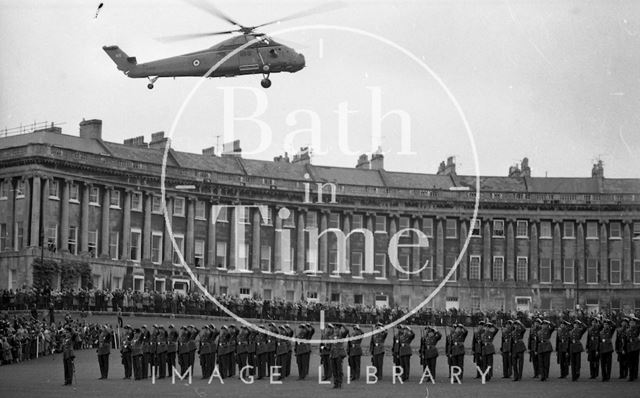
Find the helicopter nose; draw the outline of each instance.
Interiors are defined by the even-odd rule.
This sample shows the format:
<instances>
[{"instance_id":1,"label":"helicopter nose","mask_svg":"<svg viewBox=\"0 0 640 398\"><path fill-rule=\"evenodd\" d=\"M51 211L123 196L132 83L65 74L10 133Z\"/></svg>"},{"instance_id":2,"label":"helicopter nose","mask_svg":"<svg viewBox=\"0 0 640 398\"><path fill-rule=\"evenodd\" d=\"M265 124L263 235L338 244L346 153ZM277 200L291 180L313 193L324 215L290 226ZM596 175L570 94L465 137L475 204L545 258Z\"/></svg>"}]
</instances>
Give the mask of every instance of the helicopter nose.
<instances>
[{"instance_id":1,"label":"helicopter nose","mask_svg":"<svg viewBox=\"0 0 640 398\"><path fill-rule=\"evenodd\" d=\"M297 59L295 63L296 67L296 71L298 71L304 68L305 66L305 58L303 54L298 54L298 55Z\"/></svg>"}]
</instances>

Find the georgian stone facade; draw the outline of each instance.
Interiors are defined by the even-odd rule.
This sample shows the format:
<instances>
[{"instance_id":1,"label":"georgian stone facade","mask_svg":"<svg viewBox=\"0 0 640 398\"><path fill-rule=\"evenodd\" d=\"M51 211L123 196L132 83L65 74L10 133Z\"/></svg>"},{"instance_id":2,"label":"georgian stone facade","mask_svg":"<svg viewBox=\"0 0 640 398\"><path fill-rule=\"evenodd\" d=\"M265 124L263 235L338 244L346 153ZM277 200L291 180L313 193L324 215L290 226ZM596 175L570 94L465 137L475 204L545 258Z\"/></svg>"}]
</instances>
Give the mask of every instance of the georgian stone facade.
<instances>
[{"instance_id":1,"label":"georgian stone facade","mask_svg":"<svg viewBox=\"0 0 640 398\"><path fill-rule=\"evenodd\" d=\"M176 244L201 283L213 293L315 300L414 307L431 293L455 263L470 233L469 244L454 275L429 306L513 310L573 307L577 299L582 306L631 309L640 307L640 179L605 179L600 166L590 178L534 178L524 174L507 177L482 177L478 223L471 226L475 197L473 177L455 175L455 164L443 165L437 176L384 171L380 154L370 164L361 158L356 169L314 166L307 162L259 161L232 156L194 155L170 150L167 157L166 206ZM0 139L0 289L32 285L32 259L83 260L90 263L95 287L186 290L194 288L175 251L166 226L160 194L161 165L165 138L156 134L150 145L137 138L124 145L103 141L100 120L81 122L80 137L64 135L56 128ZM400 273L391 263L388 251L390 239L406 227L421 230L428 239L428 248L414 231L399 235L398 264L413 274ZM360 229L370 232L372 245L366 245L365 233L353 233L342 248L335 233L324 233L316 242L315 233L334 227L346 233ZM349 273L335 274L339 253L344 255ZM335 184L336 201L332 203L329 183ZM326 184L320 201L317 184ZM372 262L375 273L362 272ZM255 205L268 206L264 214ZM196 189L176 189L187 184ZM41 248L41 232L44 237L44 253Z\"/></svg>"}]
</instances>

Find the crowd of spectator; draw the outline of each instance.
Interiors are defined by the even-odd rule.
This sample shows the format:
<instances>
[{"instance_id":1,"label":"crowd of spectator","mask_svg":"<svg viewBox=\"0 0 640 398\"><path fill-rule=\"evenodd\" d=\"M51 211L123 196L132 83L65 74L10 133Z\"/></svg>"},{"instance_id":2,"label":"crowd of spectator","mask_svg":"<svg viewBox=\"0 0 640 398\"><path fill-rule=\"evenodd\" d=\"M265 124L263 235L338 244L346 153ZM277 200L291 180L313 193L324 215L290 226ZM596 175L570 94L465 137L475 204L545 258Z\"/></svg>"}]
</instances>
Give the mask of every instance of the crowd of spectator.
<instances>
[{"instance_id":1,"label":"crowd of spectator","mask_svg":"<svg viewBox=\"0 0 640 398\"><path fill-rule=\"evenodd\" d=\"M88 312L105 311L131 313L160 313L217 316L228 316L225 311L197 291L189 293L145 291L92 289L39 291L32 289L18 289L17 291L5 290L0 292L0 310L25 310L33 308ZM398 306L377 306L358 304L344 304L336 302L288 301L281 298L265 300L259 297L245 298L228 295L220 295L215 298L230 311L239 316L252 319L318 322L323 310L325 322L372 324L379 322L386 324L402 317L411 310ZM480 320L489 319L500 325L508 319L519 317L527 326L531 314L506 312L499 309L494 310L472 311L461 309L442 309L422 308L406 320L407 324L443 326L460 323L470 326L476 326ZM540 313L553 322L568 316L587 319L591 315L585 311L565 310ZM603 314L616 322L621 314L615 311Z\"/></svg>"}]
</instances>

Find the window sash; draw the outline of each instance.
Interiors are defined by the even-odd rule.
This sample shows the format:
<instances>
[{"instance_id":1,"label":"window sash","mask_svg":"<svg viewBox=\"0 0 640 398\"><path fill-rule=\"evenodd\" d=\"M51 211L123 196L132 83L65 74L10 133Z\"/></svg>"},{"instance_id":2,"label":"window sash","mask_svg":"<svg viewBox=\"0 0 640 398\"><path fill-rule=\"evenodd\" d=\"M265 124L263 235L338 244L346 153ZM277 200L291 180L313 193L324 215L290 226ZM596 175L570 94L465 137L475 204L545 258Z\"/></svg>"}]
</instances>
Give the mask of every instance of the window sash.
<instances>
[{"instance_id":1,"label":"window sash","mask_svg":"<svg viewBox=\"0 0 640 398\"><path fill-rule=\"evenodd\" d=\"M310 229L311 228L317 228L318 225L317 220L317 213L314 211L308 211L306 215L306 221L305 219L306 224L306 228Z\"/></svg>"},{"instance_id":2,"label":"window sash","mask_svg":"<svg viewBox=\"0 0 640 398\"><path fill-rule=\"evenodd\" d=\"M67 241L68 251L72 254L77 255L77 249L78 247L77 242L78 228L75 226L69 226L69 233Z\"/></svg>"},{"instance_id":3,"label":"window sash","mask_svg":"<svg viewBox=\"0 0 640 398\"><path fill-rule=\"evenodd\" d=\"M519 281L527 281L529 272L528 267L528 258L526 257L517 257L516 272L516 279Z\"/></svg>"},{"instance_id":4,"label":"window sash","mask_svg":"<svg viewBox=\"0 0 640 398\"><path fill-rule=\"evenodd\" d=\"M69 201L79 202L79 185L76 183L71 183L69 189Z\"/></svg>"},{"instance_id":5,"label":"window sash","mask_svg":"<svg viewBox=\"0 0 640 398\"><path fill-rule=\"evenodd\" d=\"M152 234L152 238L151 259L152 263L156 264L160 264L162 261L162 245L163 233L155 230Z\"/></svg>"},{"instance_id":6,"label":"window sash","mask_svg":"<svg viewBox=\"0 0 640 398\"><path fill-rule=\"evenodd\" d=\"M227 269L227 243L225 242L217 242L216 245L216 267L224 269Z\"/></svg>"},{"instance_id":7,"label":"window sash","mask_svg":"<svg viewBox=\"0 0 640 398\"><path fill-rule=\"evenodd\" d=\"M351 253L351 264L352 276L359 277L362 275L363 253L359 251L356 251Z\"/></svg>"},{"instance_id":8,"label":"window sash","mask_svg":"<svg viewBox=\"0 0 640 398\"><path fill-rule=\"evenodd\" d=\"M48 195L50 198L54 198L58 199L59 197L59 185L57 180L51 180L49 183L49 190Z\"/></svg>"},{"instance_id":9,"label":"window sash","mask_svg":"<svg viewBox=\"0 0 640 398\"><path fill-rule=\"evenodd\" d=\"M563 237L566 238L575 238L575 226L574 222L570 221L564 221L563 226Z\"/></svg>"},{"instance_id":10,"label":"window sash","mask_svg":"<svg viewBox=\"0 0 640 398\"><path fill-rule=\"evenodd\" d=\"M528 222L525 220L518 220L516 224L516 232L517 237L528 237Z\"/></svg>"},{"instance_id":11,"label":"window sash","mask_svg":"<svg viewBox=\"0 0 640 398\"><path fill-rule=\"evenodd\" d=\"M142 211L142 194L139 192L133 192L131 196L131 210L134 211Z\"/></svg>"},{"instance_id":12,"label":"window sash","mask_svg":"<svg viewBox=\"0 0 640 398\"><path fill-rule=\"evenodd\" d=\"M328 228L340 228L340 215L336 213L330 213L329 217Z\"/></svg>"},{"instance_id":13,"label":"window sash","mask_svg":"<svg viewBox=\"0 0 640 398\"><path fill-rule=\"evenodd\" d=\"M598 238L598 224L595 222L587 222L587 232L586 236L587 238L596 239Z\"/></svg>"},{"instance_id":14,"label":"window sash","mask_svg":"<svg viewBox=\"0 0 640 398\"><path fill-rule=\"evenodd\" d=\"M196 219L205 220L206 218L206 209L205 202L201 201L196 201L195 206L195 217Z\"/></svg>"},{"instance_id":15,"label":"window sash","mask_svg":"<svg viewBox=\"0 0 640 398\"><path fill-rule=\"evenodd\" d=\"M497 281L503 281L504 279L504 257L499 256L495 256L493 259L492 276L492 280Z\"/></svg>"},{"instance_id":16,"label":"window sash","mask_svg":"<svg viewBox=\"0 0 640 398\"><path fill-rule=\"evenodd\" d=\"M111 231L109 237L109 249L110 259L115 260L119 259L119 232L115 231Z\"/></svg>"},{"instance_id":17,"label":"window sash","mask_svg":"<svg viewBox=\"0 0 640 398\"><path fill-rule=\"evenodd\" d=\"M373 275L377 278L384 279L386 278L386 261L387 255L384 253L375 253L374 260L374 271L378 271Z\"/></svg>"},{"instance_id":18,"label":"window sash","mask_svg":"<svg viewBox=\"0 0 640 398\"><path fill-rule=\"evenodd\" d=\"M587 275L586 282L588 284L597 284L598 282L598 263L597 259L587 259L587 266L586 271Z\"/></svg>"},{"instance_id":19,"label":"window sash","mask_svg":"<svg viewBox=\"0 0 640 398\"><path fill-rule=\"evenodd\" d=\"M90 187L89 190L89 204L95 205L99 205L99 188L97 187Z\"/></svg>"},{"instance_id":20,"label":"window sash","mask_svg":"<svg viewBox=\"0 0 640 398\"><path fill-rule=\"evenodd\" d=\"M433 219L431 218L424 218L423 221L422 232L428 237L433 237Z\"/></svg>"},{"instance_id":21,"label":"window sash","mask_svg":"<svg viewBox=\"0 0 640 398\"><path fill-rule=\"evenodd\" d=\"M541 259L540 260L540 283L551 283L551 276L552 278L551 271L551 259L547 258L543 258Z\"/></svg>"},{"instance_id":22,"label":"window sash","mask_svg":"<svg viewBox=\"0 0 640 398\"><path fill-rule=\"evenodd\" d=\"M141 231L138 229L132 229L130 237L130 259L135 262L140 262L141 258Z\"/></svg>"},{"instance_id":23,"label":"window sash","mask_svg":"<svg viewBox=\"0 0 640 398\"><path fill-rule=\"evenodd\" d=\"M376 216L375 219L375 232L386 232L386 217L384 216Z\"/></svg>"},{"instance_id":24,"label":"window sash","mask_svg":"<svg viewBox=\"0 0 640 398\"><path fill-rule=\"evenodd\" d=\"M176 245L178 249L177 251L175 247L172 243L172 263L175 265L181 265L180 259L178 254L178 250L182 255L184 259L184 236L175 234L174 237Z\"/></svg>"},{"instance_id":25,"label":"window sash","mask_svg":"<svg viewBox=\"0 0 640 398\"><path fill-rule=\"evenodd\" d=\"M543 238L550 238L552 237L551 226L551 222L547 221L542 221L540 225L540 237Z\"/></svg>"},{"instance_id":26,"label":"window sash","mask_svg":"<svg viewBox=\"0 0 640 398\"><path fill-rule=\"evenodd\" d=\"M575 282L575 261L572 259L564 259L563 266L563 282L566 284L574 284Z\"/></svg>"},{"instance_id":27,"label":"window sash","mask_svg":"<svg viewBox=\"0 0 640 398\"><path fill-rule=\"evenodd\" d=\"M621 236L621 224L618 222L613 222L611 223L610 224L610 238L620 238Z\"/></svg>"},{"instance_id":28,"label":"window sash","mask_svg":"<svg viewBox=\"0 0 640 398\"><path fill-rule=\"evenodd\" d=\"M359 229L363 228L363 217L362 215L354 214L352 220L352 229Z\"/></svg>"},{"instance_id":29,"label":"window sash","mask_svg":"<svg viewBox=\"0 0 640 398\"><path fill-rule=\"evenodd\" d=\"M621 260L617 259L611 259L610 262L610 284L612 284L616 285L621 284Z\"/></svg>"},{"instance_id":30,"label":"window sash","mask_svg":"<svg viewBox=\"0 0 640 398\"><path fill-rule=\"evenodd\" d=\"M497 237L503 237L504 235L504 220L494 220L493 223L493 229L492 236Z\"/></svg>"},{"instance_id":31,"label":"window sash","mask_svg":"<svg viewBox=\"0 0 640 398\"><path fill-rule=\"evenodd\" d=\"M481 270L481 257L479 256L470 256L469 269L469 279L472 280L480 280Z\"/></svg>"},{"instance_id":32,"label":"window sash","mask_svg":"<svg viewBox=\"0 0 640 398\"><path fill-rule=\"evenodd\" d=\"M271 246L266 245L262 245L261 247L260 258L260 263L261 271L269 272L273 271L271 269Z\"/></svg>"},{"instance_id":33,"label":"window sash","mask_svg":"<svg viewBox=\"0 0 640 398\"><path fill-rule=\"evenodd\" d=\"M446 232L445 234L446 238L457 238L457 220L453 219L447 219L446 222Z\"/></svg>"},{"instance_id":34,"label":"window sash","mask_svg":"<svg viewBox=\"0 0 640 398\"><path fill-rule=\"evenodd\" d=\"M120 191L114 190L112 190L110 194L110 207L119 208L120 208Z\"/></svg>"},{"instance_id":35,"label":"window sash","mask_svg":"<svg viewBox=\"0 0 640 398\"><path fill-rule=\"evenodd\" d=\"M640 284L640 260L634 260L634 270L633 283L636 284Z\"/></svg>"},{"instance_id":36,"label":"window sash","mask_svg":"<svg viewBox=\"0 0 640 398\"><path fill-rule=\"evenodd\" d=\"M175 197L174 200L173 212L173 216L183 217L185 214L185 199L182 197Z\"/></svg>"},{"instance_id":37,"label":"window sash","mask_svg":"<svg viewBox=\"0 0 640 398\"><path fill-rule=\"evenodd\" d=\"M194 265L199 268L204 268L205 264L204 263L204 252L205 244L204 240L198 239L196 239L194 243Z\"/></svg>"}]
</instances>

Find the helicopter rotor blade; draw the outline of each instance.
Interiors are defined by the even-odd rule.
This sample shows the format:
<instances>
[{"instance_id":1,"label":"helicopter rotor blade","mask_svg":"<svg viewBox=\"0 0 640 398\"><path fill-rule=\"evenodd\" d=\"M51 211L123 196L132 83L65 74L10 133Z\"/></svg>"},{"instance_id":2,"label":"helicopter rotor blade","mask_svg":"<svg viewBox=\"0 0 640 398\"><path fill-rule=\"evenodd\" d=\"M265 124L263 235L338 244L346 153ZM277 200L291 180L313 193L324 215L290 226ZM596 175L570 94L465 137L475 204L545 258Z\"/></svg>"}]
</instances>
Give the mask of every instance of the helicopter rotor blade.
<instances>
[{"instance_id":1,"label":"helicopter rotor blade","mask_svg":"<svg viewBox=\"0 0 640 398\"><path fill-rule=\"evenodd\" d=\"M228 22L233 25L237 26L241 28L245 28L244 26L227 15L221 11L210 2L202 0L184 0L191 4L191 5L204 11Z\"/></svg>"},{"instance_id":2,"label":"helicopter rotor blade","mask_svg":"<svg viewBox=\"0 0 640 398\"><path fill-rule=\"evenodd\" d=\"M269 25L282 22L291 20L296 19L307 16L331 11L345 7L344 3L340 1L332 1L327 3L321 4L306 10L300 11L278 19L268 22L251 27L252 30Z\"/></svg>"},{"instance_id":3,"label":"helicopter rotor blade","mask_svg":"<svg viewBox=\"0 0 640 398\"><path fill-rule=\"evenodd\" d=\"M238 32L241 30L230 30L228 31L211 32L203 33L196 33L175 35L156 38L159 42L171 42L180 41L199 38L220 35L228 34Z\"/></svg>"}]
</instances>

